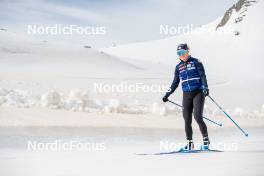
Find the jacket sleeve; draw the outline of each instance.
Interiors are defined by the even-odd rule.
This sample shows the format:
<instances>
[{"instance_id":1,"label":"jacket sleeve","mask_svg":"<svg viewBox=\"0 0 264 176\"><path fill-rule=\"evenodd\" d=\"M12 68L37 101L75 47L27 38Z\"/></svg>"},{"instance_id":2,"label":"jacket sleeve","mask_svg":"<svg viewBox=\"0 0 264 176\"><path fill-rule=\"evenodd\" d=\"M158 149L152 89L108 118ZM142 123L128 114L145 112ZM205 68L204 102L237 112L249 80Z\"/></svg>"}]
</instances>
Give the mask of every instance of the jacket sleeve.
<instances>
[{"instance_id":1,"label":"jacket sleeve","mask_svg":"<svg viewBox=\"0 0 264 176\"><path fill-rule=\"evenodd\" d=\"M206 76L203 64L202 65L202 61L201 63L197 58L196 64L199 75L201 79L203 90L204 88L208 89L207 79Z\"/></svg>"},{"instance_id":2,"label":"jacket sleeve","mask_svg":"<svg viewBox=\"0 0 264 176\"><path fill-rule=\"evenodd\" d=\"M176 66L174 74L174 78L169 90L167 91L166 96L170 96L176 89L178 86L180 81L179 72L177 66Z\"/></svg>"}]
</instances>

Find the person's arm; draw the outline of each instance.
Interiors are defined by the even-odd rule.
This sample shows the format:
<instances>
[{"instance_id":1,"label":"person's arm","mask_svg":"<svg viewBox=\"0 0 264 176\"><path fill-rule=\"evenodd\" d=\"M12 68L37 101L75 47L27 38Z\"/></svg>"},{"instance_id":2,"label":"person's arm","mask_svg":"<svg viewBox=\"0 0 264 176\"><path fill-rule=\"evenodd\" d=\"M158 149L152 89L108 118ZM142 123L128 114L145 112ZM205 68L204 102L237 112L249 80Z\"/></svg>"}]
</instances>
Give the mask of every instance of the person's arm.
<instances>
[{"instance_id":1,"label":"person's arm","mask_svg":"<svg viewBox=\"0 0 264 176\"><path fill-rule=\"evenodd\" d=\"M198 59L196 62L196 65L199 75L200 76L203 89L210 89L208 87L207 80L204 67L202 63L202 61L201 63Z\"/></svg>"},{"instance_id":2,"label":"person's arm","mask_svg":"<svg viewBox=\"0 0 264 176\"><path fill-rule=\"evenodd\" d=\"M179 72L177 68L177 66L176 66L174 74L174 78L169 90L166 94L165 96L169 97L176 89L178 86L180 81Z\"/></svg>"},{"instance_id":3,"label":"person's arm","mask_svg":"<svg viewBox=\"0 0 264 176\"><path fill-rule=\"evenodd\" d=\"M198 73L200 77L202 85L202 90L205 97L208 96L209 96L209 90L207 82L207 80L203 64L198 60L196 61L196 65L198 72Z\"/></svg>"}]
</instances>

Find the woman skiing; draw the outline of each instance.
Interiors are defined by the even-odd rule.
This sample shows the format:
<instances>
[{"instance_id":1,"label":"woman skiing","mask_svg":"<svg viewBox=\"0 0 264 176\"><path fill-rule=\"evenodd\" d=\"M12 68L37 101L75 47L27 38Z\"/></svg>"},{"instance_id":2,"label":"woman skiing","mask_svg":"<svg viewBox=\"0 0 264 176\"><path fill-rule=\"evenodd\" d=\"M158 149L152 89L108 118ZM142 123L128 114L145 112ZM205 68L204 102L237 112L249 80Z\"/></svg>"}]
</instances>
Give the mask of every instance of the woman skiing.
<instances>
[{"instance_id":1,"label":"woman skiing","mask_svg":"<svg viewBox=\"0 0 264 176\"><path fill-rule=\"evenodd\" d=\"M203 137L203 142L202 149L209 149L209 141L207 127L202 118L205 99L205 97L209 95L209 91L206 77L204 68L202 63L197 59L192 57L189 53L189 48L187 44L180 44L177 48L177 53L181 62L176 66L173 81L168 91L163 98L163 102L167 102L170 95L175 91L178 86L181 78L183 94L183 102L182 100L183 108L183 115L185 123L185 130L187 141L187 145L182 149L187 150L193 150L194 148L192 137L193 133L192 126L192 113L194 116L194 118L198 124Z\"/></svg>"}]
</instances>

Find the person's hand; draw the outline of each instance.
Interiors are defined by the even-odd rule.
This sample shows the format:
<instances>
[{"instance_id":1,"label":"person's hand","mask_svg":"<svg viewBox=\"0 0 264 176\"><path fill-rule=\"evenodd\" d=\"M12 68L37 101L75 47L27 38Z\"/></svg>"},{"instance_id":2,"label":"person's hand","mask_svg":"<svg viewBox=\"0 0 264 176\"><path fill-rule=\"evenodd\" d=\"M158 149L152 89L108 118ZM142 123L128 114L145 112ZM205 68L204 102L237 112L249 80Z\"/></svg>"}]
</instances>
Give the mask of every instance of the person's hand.
<instances>
[{"instance_id":1,"label":"person's hand","mask_svg":"<svg viewBox=\"0 0 264 176\"><path fill-rule=\"evenodd\" d=\"M205 88L204 90L203 88L203 93L205 97L209 95L209 89Z\"/></svg>"},{"instance_id":2,"label":"person's hand","mask_svg":"<svg viewBox=\"0 0 264 176\"><path fill-rule=\"evenodd\" d=\"M163 102L167 102L168 101L168 97L170 96L166 95L162 98Z\"/></svg>"}]
</instances>

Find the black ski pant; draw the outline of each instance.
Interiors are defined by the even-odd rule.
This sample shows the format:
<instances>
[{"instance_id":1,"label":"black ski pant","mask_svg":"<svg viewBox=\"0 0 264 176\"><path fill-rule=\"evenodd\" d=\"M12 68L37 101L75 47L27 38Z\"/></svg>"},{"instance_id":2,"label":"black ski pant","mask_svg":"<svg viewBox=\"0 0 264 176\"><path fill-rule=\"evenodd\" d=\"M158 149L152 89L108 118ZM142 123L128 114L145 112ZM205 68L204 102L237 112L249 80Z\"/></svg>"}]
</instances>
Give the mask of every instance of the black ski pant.
<instances>
[{"instance_id":1,"label":"black ski pant","mask_svg":"<svg viewBox=\"0 0 264 176\"><path fill-rule=\"evenodd\" d=\"M194 90L196 91L188 92L183 92L183 115L185 123L185 131L187 140L192 140L193 131L192 128L192 113L194 117L194 118L198 124L203 137L208 137L207 127L204 121L203 120L203 110L204 106L205 98L201 90Z\"/></svg>"}]
</instances>

